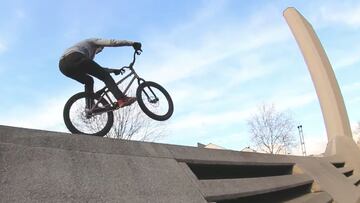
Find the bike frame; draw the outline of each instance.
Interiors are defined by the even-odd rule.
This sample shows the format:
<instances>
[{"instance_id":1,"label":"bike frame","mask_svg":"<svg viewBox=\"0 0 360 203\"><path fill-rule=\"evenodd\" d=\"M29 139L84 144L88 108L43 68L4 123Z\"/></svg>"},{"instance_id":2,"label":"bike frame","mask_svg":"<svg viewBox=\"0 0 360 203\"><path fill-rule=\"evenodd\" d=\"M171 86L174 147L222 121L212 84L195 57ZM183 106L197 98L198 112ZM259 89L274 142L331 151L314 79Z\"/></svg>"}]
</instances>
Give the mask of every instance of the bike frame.
<instances>
[{"instance_id":1,"label":"bike frame","mask_svg":"<svg viewBox=\"0 0 360 203\"><path fill-rule=\"evenodd\" d=\"M96 91L95 95L99 95L98 100L95 104L90 110L91 113L102 113L115 110L116 108L115 101L113 101L109 95L110 90L105 86L105 87L97 91ZM133 55L133 61L128 65L130 66L125 66L120 69L121 70L129 69L130 73L126 75L120 80L115 83L119 86L122 83L127 79L131 77L132 77L130 81L123 92L126 95L127 92L135 80L137 79L139 85L143 82L145 82L145 80L139 77L139 76L136 72L133 67L135 63L136 59L136 55L140 55L141 51L135 51ZM105 107L105 109L102 109L98 111L96 111L96 107L100 102L101 100L107 98L109 105L110 103L110 107Z\"/></svg>"}]
</instances>

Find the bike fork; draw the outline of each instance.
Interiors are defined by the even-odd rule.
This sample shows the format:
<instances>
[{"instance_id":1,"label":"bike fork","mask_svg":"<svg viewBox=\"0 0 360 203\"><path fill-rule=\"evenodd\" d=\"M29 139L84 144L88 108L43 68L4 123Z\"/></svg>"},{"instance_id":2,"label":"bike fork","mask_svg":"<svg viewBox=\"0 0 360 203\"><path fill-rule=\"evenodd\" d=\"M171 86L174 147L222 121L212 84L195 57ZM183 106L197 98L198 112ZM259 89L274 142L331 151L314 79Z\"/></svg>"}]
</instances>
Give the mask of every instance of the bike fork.
<instances>
[{"instance_id":1,"label":"bike fork","mask_svg":"<svg viewBox=\"0 0 360 203\"><path fill-rule=\"evenodd\" d=\"M155 103L159 101L158 97L156 95L149 86L148 88L155 98L154 99L150 99L150 97L148 93L144 90L143 92L144 92L147 98L150 103Z\"/></svg>"}]
</instances>

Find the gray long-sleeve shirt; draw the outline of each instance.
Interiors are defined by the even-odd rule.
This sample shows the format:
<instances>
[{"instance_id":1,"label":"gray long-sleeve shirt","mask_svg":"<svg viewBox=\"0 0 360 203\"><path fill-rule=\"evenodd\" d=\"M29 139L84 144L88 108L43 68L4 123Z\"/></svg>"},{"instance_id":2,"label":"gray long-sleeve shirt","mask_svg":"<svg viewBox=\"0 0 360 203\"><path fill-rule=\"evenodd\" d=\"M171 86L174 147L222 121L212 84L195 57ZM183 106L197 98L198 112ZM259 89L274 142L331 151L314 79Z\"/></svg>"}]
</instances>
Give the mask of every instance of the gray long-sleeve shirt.
<instances>
[{"instance_id":1,"label":"gray long-sleeve shirt","mask_svg":"<svg viewBox=\"0 0 360 203\"><path fill-rule=\"evenodd\" d=\"M109 47L128 46L132 46L134 42L125 40L106 39L94 38L90 38L92 39L88 39L81 41L67 49L65 51L62 56L62 57L74 52L79 52L83 54L87 57L91 59L93 59L97 53L96 51L97 49L101 49L105 47Z\"/></svg>"}]
</instances>

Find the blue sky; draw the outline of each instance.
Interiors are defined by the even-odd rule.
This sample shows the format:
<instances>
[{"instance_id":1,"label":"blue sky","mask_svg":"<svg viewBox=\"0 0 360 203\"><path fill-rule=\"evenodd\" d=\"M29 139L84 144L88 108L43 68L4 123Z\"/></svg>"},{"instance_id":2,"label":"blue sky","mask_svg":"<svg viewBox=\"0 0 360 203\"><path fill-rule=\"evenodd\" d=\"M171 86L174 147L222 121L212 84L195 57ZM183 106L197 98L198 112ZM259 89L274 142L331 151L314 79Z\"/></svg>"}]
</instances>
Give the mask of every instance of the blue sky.
<instances>
[{"instance_id":1,"label":"blue sky","mask_svg":"<svg viewBox=\"0 0 360 203\"><path fill-rule=\"evenodd\" d=\"M327 139L321 111L311 79L303 58L282 14L283 10L290 6L297 8L312 24L326 51L333 67L344 98L350 121L353 126L359 121L360 87L359 77L360 73L360 1L261 1L229 0L167 1L163 0L125 1L114 0L110 1L81 0L77 1L13 0L2 0L0 18L0 92L2 96L0 103L0 124L66 132L62 119L62 108L67 99L75 93L82 90L82 86L62 75L58 69L58 60L64 49L76 42L85 38L94 37L125 39L142 42L144 51L137 64L138 73L146 79L162 84L172 95L175 105L175 112L168 124L169 135L158 142L194 146L197 142L217 144L230 149L240 150L250 145L248 129L246 122L261 103L274 103L278 109L291 112L297 123L303 126L308 153L320 153L324 151ZM118 67L128 64L132 51L130 47L122 48L106 48L95 60L106 67ZM293 153L297 153L299 149L293 149Z\"/></svg>"}]
</instances>

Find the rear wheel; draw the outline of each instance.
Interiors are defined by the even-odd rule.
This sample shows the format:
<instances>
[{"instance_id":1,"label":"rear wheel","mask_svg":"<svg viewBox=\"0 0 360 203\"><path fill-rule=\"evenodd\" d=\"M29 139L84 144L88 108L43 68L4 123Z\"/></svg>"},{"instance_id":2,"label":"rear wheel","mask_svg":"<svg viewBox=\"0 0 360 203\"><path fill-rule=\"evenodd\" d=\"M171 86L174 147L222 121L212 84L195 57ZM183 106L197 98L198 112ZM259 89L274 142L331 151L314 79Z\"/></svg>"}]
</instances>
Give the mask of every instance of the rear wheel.
<instances>
[{"instance_id":1,"label":"rear wheel","mask_svg":"<svg viewBox=\"0 0 360 203\"><path fill-rule=\"evenodd\" d=\"M154 82L148 81L141 83L137 89L136 94L137 99L139 105L143 112L151 118L155 120L162 121L169 119L173 113L174 108L172 99L167 91L163 87L158 84Z\"/></svg>"},{"instance_id":2,"label":"rear wheel","mask_svg":"<svg viewBox=\"0 0 360 203\"><path fill-rule=\"evenodd\" d=\"M74 95L67 101L64 107L63 116L65 124L71 133L80 134L92 135L97 136L105 136L110 130L113 124L114 120L113 112L111 111L100 113L90 113L86 108L86 103L87 97L85 92L81 92ZM110 106L107 101L103 98L99 103L98 100L100 98L96 98L95 95L91 95L89 98L93 99L97 109L106 108Z\"/></svg>"}]
</instances>

